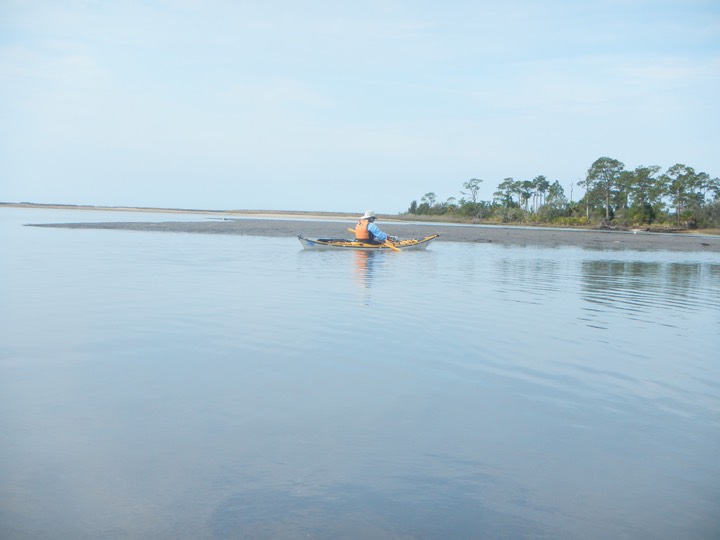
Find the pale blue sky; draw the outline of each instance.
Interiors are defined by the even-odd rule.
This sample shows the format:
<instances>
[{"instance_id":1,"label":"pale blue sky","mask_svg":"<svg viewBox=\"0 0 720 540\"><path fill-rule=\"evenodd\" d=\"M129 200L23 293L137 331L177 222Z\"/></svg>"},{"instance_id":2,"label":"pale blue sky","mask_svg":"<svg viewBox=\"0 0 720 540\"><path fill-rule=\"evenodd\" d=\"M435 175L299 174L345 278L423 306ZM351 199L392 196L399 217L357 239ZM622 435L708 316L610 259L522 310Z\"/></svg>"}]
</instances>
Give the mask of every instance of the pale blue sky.
<instances>
[{"instance_id":1,"label":"pale blue sky","mask_svg":"<svg viewBox=\"0 0 720 540\"><path fill-rule=\"evenodd\" d=\"M565 185L567 195L595 159L604 155L623 161L627 167L683 163L714 177L720 175L720 8L718 0L388 1L71 1L0 0L0 201L197 208L399 212L431 190L442 200L460 196L461 184L471 178L484 179L481 199L489 200L502 178L529 179L542 174Z\"/></svg>"}]
</instances>

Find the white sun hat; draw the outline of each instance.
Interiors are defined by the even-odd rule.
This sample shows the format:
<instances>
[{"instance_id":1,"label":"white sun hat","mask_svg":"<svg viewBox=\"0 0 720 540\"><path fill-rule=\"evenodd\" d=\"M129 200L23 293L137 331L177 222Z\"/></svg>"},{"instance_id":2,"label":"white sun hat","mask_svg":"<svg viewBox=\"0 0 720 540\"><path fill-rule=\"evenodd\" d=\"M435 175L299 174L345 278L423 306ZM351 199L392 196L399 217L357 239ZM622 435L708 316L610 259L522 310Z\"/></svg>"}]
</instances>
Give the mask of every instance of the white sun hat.
<instances>
[{"instance_id":1,"label":"white sun hat","mask_svg":"<svg viewBox=\"0 0 720 540\"><path fill-rule=\"evenodd\" d=\"M367 210L363 216L362 215L361 219L376 218L375 212L371 210Z\"/></svg>"}]
</instances>

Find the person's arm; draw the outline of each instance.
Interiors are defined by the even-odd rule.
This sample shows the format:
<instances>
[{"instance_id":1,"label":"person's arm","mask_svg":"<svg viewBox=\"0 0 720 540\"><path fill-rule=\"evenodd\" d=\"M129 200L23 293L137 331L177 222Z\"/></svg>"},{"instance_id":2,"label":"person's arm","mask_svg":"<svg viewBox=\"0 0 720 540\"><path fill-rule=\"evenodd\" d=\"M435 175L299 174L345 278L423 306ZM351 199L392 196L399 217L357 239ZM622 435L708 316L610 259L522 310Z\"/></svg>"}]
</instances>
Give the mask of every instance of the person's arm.
<instances>
[{"instance_id":1,"label":"person's arm","mask_svg":"<svg viewBox=\"0 0 720 540\"><path fill-rule=\"evenodd\" d=\"M368 231L371 232L376 239L381 242L385 242L388 238L388 235L382 231L373 223L368 223Z\"/></svg>"}]
</instances>

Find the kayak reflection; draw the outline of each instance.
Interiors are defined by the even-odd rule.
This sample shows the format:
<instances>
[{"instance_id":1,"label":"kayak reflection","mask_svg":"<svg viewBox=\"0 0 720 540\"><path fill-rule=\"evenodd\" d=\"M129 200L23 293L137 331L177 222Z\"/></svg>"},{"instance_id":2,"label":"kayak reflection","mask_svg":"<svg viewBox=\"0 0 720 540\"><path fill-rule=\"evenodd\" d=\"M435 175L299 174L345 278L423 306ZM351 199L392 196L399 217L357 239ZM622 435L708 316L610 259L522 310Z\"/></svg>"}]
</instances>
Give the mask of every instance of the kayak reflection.
<instances>
[{"instance_id":1,"label":"kayak reflection","mask_svg":"<svg viewBox=\"0 0 720 540\"><path fill-rule=\"evenodd\" d=\"M374 274L376 270L376 265L379 264L380 259L385 254L374 251L357 251L353 253L354 257L354 279L362 288L370 288L374 278Z\"/></svg>"}]
</instances>

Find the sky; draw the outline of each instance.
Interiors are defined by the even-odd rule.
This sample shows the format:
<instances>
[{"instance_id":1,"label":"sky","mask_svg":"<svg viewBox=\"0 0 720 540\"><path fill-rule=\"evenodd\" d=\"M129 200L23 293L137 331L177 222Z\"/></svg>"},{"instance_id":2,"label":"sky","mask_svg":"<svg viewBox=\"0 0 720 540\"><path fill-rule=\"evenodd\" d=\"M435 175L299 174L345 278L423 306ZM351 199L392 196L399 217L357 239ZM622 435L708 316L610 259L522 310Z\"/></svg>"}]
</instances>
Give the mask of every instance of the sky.
<instances>
[{"instance_id":1,"label":"sky","mask_svg":"<svg viewBox=\"0 0 720 540\"><path fill-rule=\"evenodd\" d=\"M528 180L540 175L559 181L575 201L583 195L578 185L595 159L606 156L622 161L626 168L682 163L717 178L720 167L720 0L450 0L443 2L420 0L255 0L54 1L0 0L0 201L221 210L243 209L399 213L431 191L439 201L462 197L463 183L473 178L483 179L478 198L490 201L502 179Z\"/></svg>"}]
</instances>

